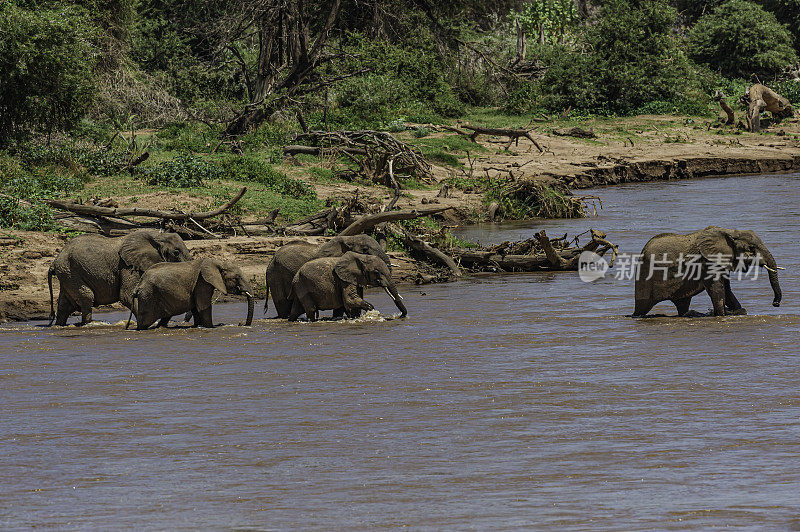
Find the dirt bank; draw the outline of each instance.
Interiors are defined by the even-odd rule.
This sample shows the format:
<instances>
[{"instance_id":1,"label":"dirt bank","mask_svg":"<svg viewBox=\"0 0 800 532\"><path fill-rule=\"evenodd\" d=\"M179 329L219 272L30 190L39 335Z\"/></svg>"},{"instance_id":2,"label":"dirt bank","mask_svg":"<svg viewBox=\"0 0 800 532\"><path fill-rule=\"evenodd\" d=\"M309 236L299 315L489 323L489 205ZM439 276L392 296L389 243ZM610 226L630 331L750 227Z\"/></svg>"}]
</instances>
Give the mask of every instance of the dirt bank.
<instances>
[{"instance_id":1,"label":"dirt bank","mask_svg":"<svg viewBox=\"0 0 800 532\"><path fill-rule=\"evenodd\" d=\"M763 134L733 133L733 129L715 129L686 118L674 117L645 116L611 121L595 121L581 126L595 131L597 138L588 139L554 136L549 125L540 125L532 135L545 150L542 154L526 138L508 151L502 149L506 139L479 137L478 141L489 150L475 157L463 158L464 170L436 167L435 175L438 181L469 172L475 175L510 175L516 179L556 180L576 189L621 183L723 175L767 173L800 170L800 123L796 120L787 121ZM5 230L0 233L0 321L45 318L50 314L46 277L48 267L67 239L64 235ZM211 255L240 265L262 298L264 293L264 269L277 248L296 237L234 237L221 240L190 241L186 244L198 256ZM448 197L439 197L436 189L406 190L397 207L405 208L434 203L451 206L463 211L484 209L481 195L452 189ZM402 253L391 253L397 283L430 282L444 278L441 272ZM355 190L386 200L392 195L384 188L342 183L338 185L318 185L319 197L351 195ZM447 222L453 224L464 218L448 214ZM613 241L614 228L602 228ZM310 241L321 242L323 237L307 237Z\"/></svg>"}]
</instances>

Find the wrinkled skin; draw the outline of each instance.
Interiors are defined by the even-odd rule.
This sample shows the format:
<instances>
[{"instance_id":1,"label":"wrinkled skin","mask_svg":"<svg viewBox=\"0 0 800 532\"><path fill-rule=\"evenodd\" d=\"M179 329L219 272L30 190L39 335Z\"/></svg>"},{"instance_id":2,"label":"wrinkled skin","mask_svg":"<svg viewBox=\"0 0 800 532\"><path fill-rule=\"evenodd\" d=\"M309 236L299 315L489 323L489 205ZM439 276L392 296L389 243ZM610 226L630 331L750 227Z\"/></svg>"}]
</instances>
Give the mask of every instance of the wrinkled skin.
<instances>
[{"instance_id":1,"label":"wrinkled skin","mask_svg":"<svg viewBox=\"0 0 800 532\"><path fill-rule=\"evenodd\" d=\"M327 257L339 257L348 252L353 252L378 257L391 269L390 259L377 241L368 235L361 234L352 236L336 236L320 246L302 242L293 242L285 245L276 252L266 271L266 283L268 292L265 307L266 313L270 292L279 318L288 318L292 307L290 296L292 282L295 275L304 264L313 259Z\"/></svg>"},{"instance_id":2,"label":"wrinkled skin","mask_svg":"<svg viewBox=\"0 0 800 532\"><path fill-rule=\"evenodd\" d=\"M777 265L771 253L755 232L751 231L732 230L714 226L685 235L666 233L655 236L646 244L642 252L642 262L637 272L635 284L635 304L634 317L643 317L659 302L668 300L674 303L680 316L685 316L689 310L691 298L704 290L708 292L712 302L715 316L746 313L730 288L729 272L735 268L740 258L747 267L754 262L757 254L761 256L760 265L766 267L774 295L773 305L779 307L782 295L777 276ZM678 272L678 257L682 253L686 256L698 255L701 274L699 280L685 278ZM707 279L709 271L723 271L727 274L718 279ZM653 265L654 276L650 279L646 279ZM666 280L663 272L657 268L667 267ZM668 263L661 263L665 253ZM725 259L718 254L730 257Z\"/></svg>"},{"instance_id":3,"label":"wrinkled skin","mask_svg":"<svg viewBox=\"0 0 800 532\"><path fill-rule=\"evenodd\" d=\"M195 320L195 326L213 327L212 308L212 297L216 289L222 293L242 294L247 296L248 304L248 315L245 325L251 325L254 305L251 286L244 277L239 267L210 258L201 258L190 262L157 264L147 270L136 287L132 296L134 300L131 314L136 316L138 330L145 330L158 320L160 326L165 326L171 317L191 311Z\"/></svg>"},{"instance_id":4,"label":"wrinkled skin","mask_svg":"<svg viewBox=\"0 0 800 532\"><path fill-rule=\"evenodd\" d=\"M362 299L360 290L367 286L382 286L392 298L404 318L407 311L391 279L391 273L387 265L377 257L350 252L339 257L326 257L312 260L303 265L296 274L292 284L293 304L289 317L289 321L294 321L304 312L309 322L318 319L318 311L343 308L348 317L357 317L362 310L370 311L375 307Z\"/></svg>"},{"instance_id":5,"label":"wrinkled skin","mask_svg":"<svg viewBox=\"0 0 800 532\"><path fill-rule=\"evenodd\" d=\"M181 262L191 260L191 254L178 234L147 231L135 231L128 236L113 238L91 234L79 236L68 242L53 262L48 273L48 281L51 299L51 322L61 326L65 325L69 316L76 310L81 310L81 325L92 321L92 307L120 302L130 309L132 292L143 274L150 266L162 262ZM52 276L57 276L60 285L57 310L53 309Z\"/></svg>"}]
</instances>

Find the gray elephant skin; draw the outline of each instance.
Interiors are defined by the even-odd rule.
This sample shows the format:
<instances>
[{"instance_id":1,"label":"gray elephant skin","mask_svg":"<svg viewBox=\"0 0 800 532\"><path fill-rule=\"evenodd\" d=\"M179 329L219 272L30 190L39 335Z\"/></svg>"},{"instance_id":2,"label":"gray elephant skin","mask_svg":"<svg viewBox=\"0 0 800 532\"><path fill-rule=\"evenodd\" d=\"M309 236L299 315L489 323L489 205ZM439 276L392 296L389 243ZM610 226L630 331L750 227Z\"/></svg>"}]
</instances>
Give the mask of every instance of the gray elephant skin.
<instances>
[{"instance_id":1,"label":"gray elephant skin","mask_svg":"<svg viewBox=\"0 0 800 532\"><path fill-rule=\"evenodd\" d=\"M304 264L313 259L328 257L339 257L348 252L354 252L377 257L381 260L391 269L390 259L377 241L370 236L362 234L350 236L337 236L332 238L327 242L319 246L299 241L286 244L277 251L266 269L266 276L267 298L265 302L265 314L267 311L270 293L279 318L288 318L292 308L292 302L290 296L293 279L296 274Z\"/></svg>"},{"instance_id":2,"label":"gray elephant skin","mask_svg":"<svg viewBox=\"0 0 800 532\"><path fill-rule=\"evenodd\" d=\"M635 284L635 304L634 317L643 317L659 302L668 300L675 304L679 316L687 315L692 297L705 290L710 296L715 316L746 313L730 288L729 272L740 262L748 267L761 257L760 265L766 267L774 295L773 306L780 306L782 295L778 279L776 262L769 250L755 232L747 230L734 230L713 226L704 229L688 234L678 234L666 233L657 235L647 242L642 251L642 262L637 272ZM679 258L681 254L685 257L696 256L700 275L681 275L679 268ZM726 272L723 276L714 275L718 272ZM651 271L654 272L651 279L647 279Z\"/></svg>"},{"instance_id":3,"label":"gray elephant skin","mask_svg":"<svg viewBox=\"0 0 800 532\"><path fill-rule=\"evenodd\" d=\"M294 277L292 285L293 304L289 317L289 321L294 321L304 312L309 322L318 319L318 311L344 308L349 318L357 317L362 310L372 310L373 306L361 298L359 290L367 286L382 286L393 300L404 318L407 314L407 310L391 279L391 273L387 265L378 257L350 252L338 257L329 257L314 259L302 265Z\"/></svg>"},{"instance_id":4,"label":"gray elephant skin","mask_svg":"<svg viewBox=\"0 0 800 532\"><path fill-rule=\"evenodd\" d=\"M150 266L162 262L179 262L191 260L191 255L183 241L177 234L142 230L134 232L126 236L113 238L91 234L79 236L68 242L52 263L48 273L51 309L50 324L65 325L70 315L76 310L81 310L81 325L92 321L92 307L114 303L120 300L127 308L131 307L131 294L142 275ZM53 308L52 276L57 276L60 286L56 311Z\"/></svg>"},{"instance_id":5,"label":"gray elephant skin","mask_svg":"<svg viewBox=\"0 0 800 532\"><path fill-rule=\"evenodd\" d=\"M138 330L145 330L158 320L160 326L165 326L172 316L192 312L196 326L213 327L212 306L212 299L215 289L224 294L242 294L247 296L248 310L245 325L251 325L253 316L254 304L252 289L239 267L210 258L200 258L189 262L156 264L145 272L132 294L133 303L130 314L136 316ZM130 318L126 327L130 325Z\"/></svg>"}]
</instances>

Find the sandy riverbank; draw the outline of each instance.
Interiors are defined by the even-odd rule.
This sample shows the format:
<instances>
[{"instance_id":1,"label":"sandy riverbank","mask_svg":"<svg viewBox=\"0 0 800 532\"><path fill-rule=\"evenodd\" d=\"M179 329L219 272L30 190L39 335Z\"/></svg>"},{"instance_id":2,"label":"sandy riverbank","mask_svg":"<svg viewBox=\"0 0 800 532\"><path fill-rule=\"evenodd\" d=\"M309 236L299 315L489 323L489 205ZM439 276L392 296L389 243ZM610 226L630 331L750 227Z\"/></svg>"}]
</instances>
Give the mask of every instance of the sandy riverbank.
<instances>
[{"instance_id":1,"label":"sandy riverbank","mask_svg":"<svg viewBox=\"0 0 800 532\"><path fill-rule=\"evenodd\" d=\"M596 127L597 139L579 139L555 136L542 125L533 135L546 150L541 154L526 138L508 151L502 150L503 139L479 137L478 141L490 150L464 161L466 170L476 175L512 175L514 179L536 179L563 183L574 189L629 182L674 179L720 175L756 174L800 170L800 123L796 120L787 121L763 134L731 134L729 130L717 130L688 118L648 116L616 120L613 128ZM49 265L68 238L58 234L4 230L0 235L0 321L46 318L50 312L46 277ZM186 243L196 256L210 255L239 264L247 276L252 280L263 298L263 271L277 248L296 237L233 237L220 240L191 241ZM403 209L433 202L463 210L481 209L482 196L452 189L448 197L437 198L438 189L425 190L408 190L397 204ZM401 253L391 253L397 283L442 281L436 270ZM389 196L386 190L342 183L338 185L317 186L319 196L346 195L357 190L380 198ZM444 180L457 170L436 167L436 180ZM456 223L459 218L448 213L447 223ZM602 227L608 234L613 241L613 227ZM322 241L323 237L307 237L311 241Z\"/></svg>"}]
</instances>

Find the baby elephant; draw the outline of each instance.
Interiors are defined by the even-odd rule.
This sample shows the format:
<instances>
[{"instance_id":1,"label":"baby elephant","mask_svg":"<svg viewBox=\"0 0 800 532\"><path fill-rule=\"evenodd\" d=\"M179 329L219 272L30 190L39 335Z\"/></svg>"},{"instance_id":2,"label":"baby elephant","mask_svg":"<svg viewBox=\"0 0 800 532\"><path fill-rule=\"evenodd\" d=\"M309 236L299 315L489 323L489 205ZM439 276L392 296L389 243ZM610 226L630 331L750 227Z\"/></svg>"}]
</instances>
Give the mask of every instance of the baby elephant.
<instances>
[{"instance_id":1,"label":"baby elephant","mask_svg":"<svg viewBox=\"0 0 800 532\"><path fill-rule=\"evenodd\" d=\"M349 317L357 317L362 310L372 310L373 306L359 297L359 289L366 286L382 286L391 297L400 311L402 317L407 316L407 311L392 281L388 266L379 257L352 252L348 252L340 257L328 257L315 259L305 263L295 275L292 284L292 305L289 320L294 321L304 312L309 321L315 321L318 317L318 311L343 308Z\"/></svg>"},{"instance_id":2,"label":"baby elephant","mask_svg":"<svg viewBox=\"0 0 800 532\"><path fill-rule=\"evenodd\" d=\"M248 300L248 311L245 325L251 325L253 316L254 304L251 286L244 277L240 268L211 258L200 258L189 262L156 264L145 272L133 293L133 302L131 314L136 316L138 330L145 330L158 320L160 326L165 326L171 317L191 311L194 316L195 326L213 327L211 300L215 289L225 294L230 293L246 295ZM131 324L129 319L126 328Z\"/></svg>"}]
</instances>

